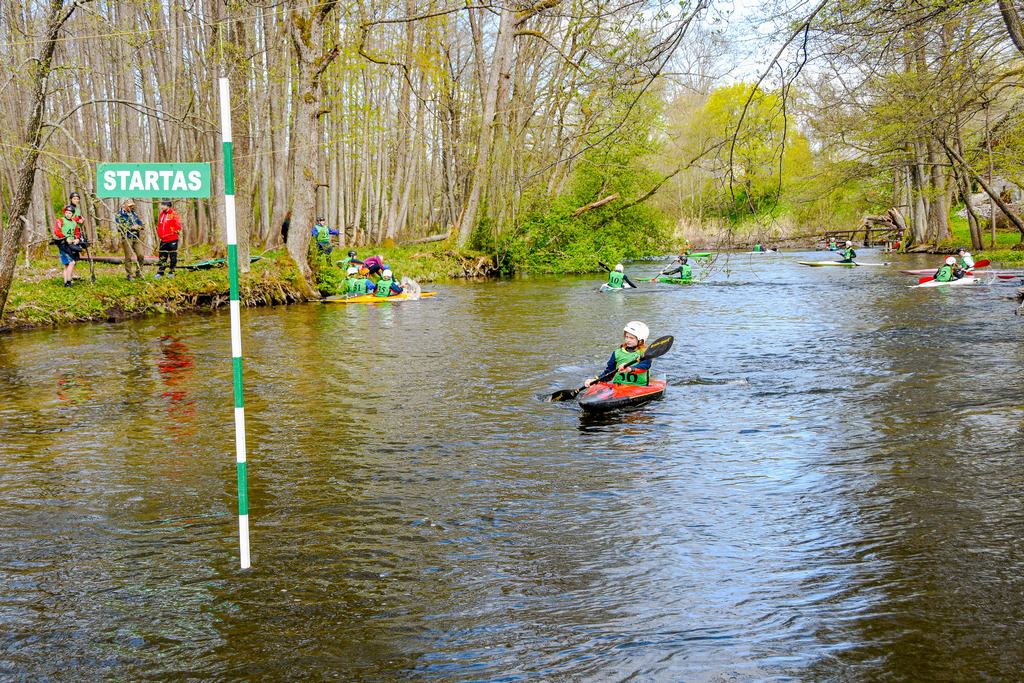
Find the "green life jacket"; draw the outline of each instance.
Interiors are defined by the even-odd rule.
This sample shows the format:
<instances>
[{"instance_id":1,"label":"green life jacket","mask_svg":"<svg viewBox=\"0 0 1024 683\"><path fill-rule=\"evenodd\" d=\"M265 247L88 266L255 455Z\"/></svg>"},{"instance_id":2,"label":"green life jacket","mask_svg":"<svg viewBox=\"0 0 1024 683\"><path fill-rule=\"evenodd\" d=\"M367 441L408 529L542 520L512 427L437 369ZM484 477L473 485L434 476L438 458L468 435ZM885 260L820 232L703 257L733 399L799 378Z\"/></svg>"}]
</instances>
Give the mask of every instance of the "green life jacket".
<instances>
[{"instance_id":1,"label":"green life jacket","mask_svg":"<svg viewBox=\"0 0 1024 683\"><path fill-rule=\"evenodd\" d=\"M646 386L649 382L649 372L637 372L632 368L627 368L626 372L617 372L611 383L618 384L639 385ZM631 352L620 346L614 352L616 368L639 358L643 353L638 349Z\"/></svg>"},{"instance_id":2,"label":"green life jacket","mask_svg":"<svg viewBox=\"0 0 1024 683\"><path fill-rule=\"evenodd\" d=\"M608 282L607 283L610 288L618 289L623 288L624 278L625 278L624 273L612 270L609 274Z\"/></svg>"},{"instance_id":3,"label":"green life jacket","mask_svg":"<svg viewBox=\"0 0 1024 683\"><path fill-rule=\"evenodd\" d=\"M391 295L391 286L394 281L390 279L386 280L381 278L376 284L376 289L374 293L375 297L386 297Z\"/></svg>"},{"instance_id":4,"label":"green life jacket","mask_svg":"<svg viewBox=\"0 0 1024 683\"><path fill-rule=\"evenodd\" d=\"M966 270L970 270L974 266L969 266L964 258L958 256L958 262L961 269Z\"/></svg>"},{"instance_id":5,"label":"green life jacket","mask_svg":"<svg viewBox=\"0 0 1024 683\"><path fill-rule=\"evenodd\" d=\"M76 233L75 231L77 226L76 222L68 219L62 216L61 219L61 231L64 235L64 238L57 238L56 223L53 233L54 239L66 239L73 238Z\"/></svg>"},{"instance_id":6,"label":"green life jacket","mask_svg":"<svg viewBox=\"0 0 1024 683\"><path fill-rule=\"evenodd\" d=\"M953 267L949 265L943 265L937 272L935 276L935 280L941 282L949 282L953 280Z\"/></svg>"},{"instance_id":7,"label":"green life jacket","mask_svg":"<svg viewBox=\"0 0 1024 683\"><path fill-rule=\"evenodd\" d=\"M365 278L353 278L349 277L344 282L344 291L346 294L361 295L367 294L367 282Z\"/></svg>"},{"instance_id":8,"label":"green life jacket","mask_svg":"<svg viewBox=\"0 0 1024 683\"><path fill-rule=\"evenodd\" d=\"M326 246L330 244L330 234L328 225L318 224L315 226L316 234L316 239L319 244Z\"/></svg>"},{"instance_id":9,"label":"green life jacket","mask_svg":"<svg viewBox=\"0 0 1024 683\"><path fill-rule=\"evenodd\" d=\"M752 252L756 252L758 253L763 252L763 248L761 244L756 244L753 248Z\"/></svg>"},{"instance_id":10,"label":"green life jacket","mask_svg":"<svg viewBox=\"0 0 1024 683\"><path fill-rule=\"evenodd\" d=\"M692 279L692 267L688 264L680 264L680 271L677 277L681 279Z\"/></svg>"},{"instance_id":11,"label":"green life jacket","mask_svg":"<svg viewBox=\"0 0 1024 683\"><path fill-rule=\"evenodd\" d=\"M856 253L853 249L848 247L844 249L842 253L844 261L852 261L856 257Z\"/></svg>"}]
</instances>

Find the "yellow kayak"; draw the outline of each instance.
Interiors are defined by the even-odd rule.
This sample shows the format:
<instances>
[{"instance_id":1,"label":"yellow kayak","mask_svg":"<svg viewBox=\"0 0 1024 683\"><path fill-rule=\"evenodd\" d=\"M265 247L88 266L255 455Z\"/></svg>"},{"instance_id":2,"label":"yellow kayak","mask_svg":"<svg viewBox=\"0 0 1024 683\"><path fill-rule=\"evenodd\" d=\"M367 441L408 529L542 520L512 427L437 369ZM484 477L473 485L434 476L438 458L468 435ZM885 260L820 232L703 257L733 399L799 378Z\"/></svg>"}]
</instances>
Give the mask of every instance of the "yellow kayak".
<instances>
[{"instance_id":1,"label":"yellow kayak","mask_svg":"<svg viewBox=\"0 0 1024 683\"><path fill-rule=\"evenodd\" d=\"M371 294L367 295L354 296L336 295L321 300L326 303L363 304L379 303L411 300L405 292L404 293L387 297L377 297ZM436 295L436 292L421 292L420 298L432 297Z\"/></svg>"}]
</instances>

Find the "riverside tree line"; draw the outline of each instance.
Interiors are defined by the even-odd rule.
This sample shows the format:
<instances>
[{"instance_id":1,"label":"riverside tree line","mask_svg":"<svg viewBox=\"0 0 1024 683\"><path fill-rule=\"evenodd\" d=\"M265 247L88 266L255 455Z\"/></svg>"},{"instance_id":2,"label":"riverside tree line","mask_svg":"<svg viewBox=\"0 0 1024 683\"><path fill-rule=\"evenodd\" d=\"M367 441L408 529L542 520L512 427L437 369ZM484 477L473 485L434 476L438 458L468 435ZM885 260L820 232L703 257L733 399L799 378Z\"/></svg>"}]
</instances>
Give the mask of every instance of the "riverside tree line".
<instances>
[{"instance_id":1,"label":"riverside tree line","mask_svg":"<svg viewBox=\"0 0 1024 683\"><path fill-rule=\"evenodd\" d=\"M45 242L47 228L72 188L83 194L88 232L109 236L115 201L94 199L96 161L210 161L219 182L218 76L227 75L232 84L240 254L245 265L250 245L279 245L283 220L291 219L286 249L308 279L309 226L322 214L349 245L411 239L451 231L459 244L492 251L509 267L580 269L597 253L636 256L664 245L673 225L710 222L767 225L786 219L799 224L857 220L864 213L897 207L916 241L940 241L949 235L951 208L965 203L977 243L986 221L970 202L971 193L988 190L993 207L1024 232L1014 209L990 186L997 175L1024 187L1021 82L1024 33L1015 1L927 4L865 0L767 7L748 21L774 20L773 59L743 82L728 73L728 59L747 32L707 0L693 2L560 0L446 3L439 0L320 2L0 0L0 104L3 231L0 246L0 312L20 253ZM179 206L186 226L185 245L222 243L220 196Z\"/></svg>"}]
</instances>

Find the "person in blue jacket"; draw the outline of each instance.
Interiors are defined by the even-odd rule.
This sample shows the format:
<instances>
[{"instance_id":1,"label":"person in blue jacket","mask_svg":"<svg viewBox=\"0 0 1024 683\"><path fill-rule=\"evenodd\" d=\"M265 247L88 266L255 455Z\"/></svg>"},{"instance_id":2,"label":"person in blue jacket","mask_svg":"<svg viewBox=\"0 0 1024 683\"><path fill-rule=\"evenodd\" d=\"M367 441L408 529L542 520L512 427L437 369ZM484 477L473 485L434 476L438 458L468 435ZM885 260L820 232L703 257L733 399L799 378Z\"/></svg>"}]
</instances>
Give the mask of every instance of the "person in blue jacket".
<instances>
[{"instance_id":1,"label":"person in blue jacket","mask_svg":"<svg viewBox=\"0 0 1024 683\"><path fill-rule=\"evenodd\" d=\"M312 229L311 234L314 237L319 248L322 253L330 254L333 250L330 240L330 236L335 236L340 235L338 231L330 228L327 226L323 217L318 217L315 224Z\"/></svg>"}]
</instances>

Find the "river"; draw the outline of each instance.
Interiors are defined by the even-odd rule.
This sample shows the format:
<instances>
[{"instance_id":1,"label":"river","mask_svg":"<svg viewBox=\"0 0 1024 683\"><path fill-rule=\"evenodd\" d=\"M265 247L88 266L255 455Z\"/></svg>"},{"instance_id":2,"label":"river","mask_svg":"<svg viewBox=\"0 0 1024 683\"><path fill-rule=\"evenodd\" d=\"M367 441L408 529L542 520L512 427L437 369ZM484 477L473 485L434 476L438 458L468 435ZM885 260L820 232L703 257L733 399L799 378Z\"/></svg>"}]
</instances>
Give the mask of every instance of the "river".
<instances>
[{"instance_id":1,"label":"river","mask_svg":"<svg viewBox=\"0 0 1024 683\"><path fill-rule=\"evenodd\" d=\"M633 293L597 294L597 276L439 284L436 299L369 307L313 304L243 311L253 569L238 570L230 353L226 311L0 335L0 676L23 680L150 679L428 681L1020 680L1024 675L1024 331L1005 286L936 290L906 288L912 279L889 268L802 268L788 255L735 255L706 285L648 285ZM542 397L598 371L631 319L647 321L654 336L675 335L675 347L653 366L670 384L665 400L634 411L588 420L573 403L547 404ZM626 273L651 273L656 264L633 264Z\"/></svg>"}]
</instances>

